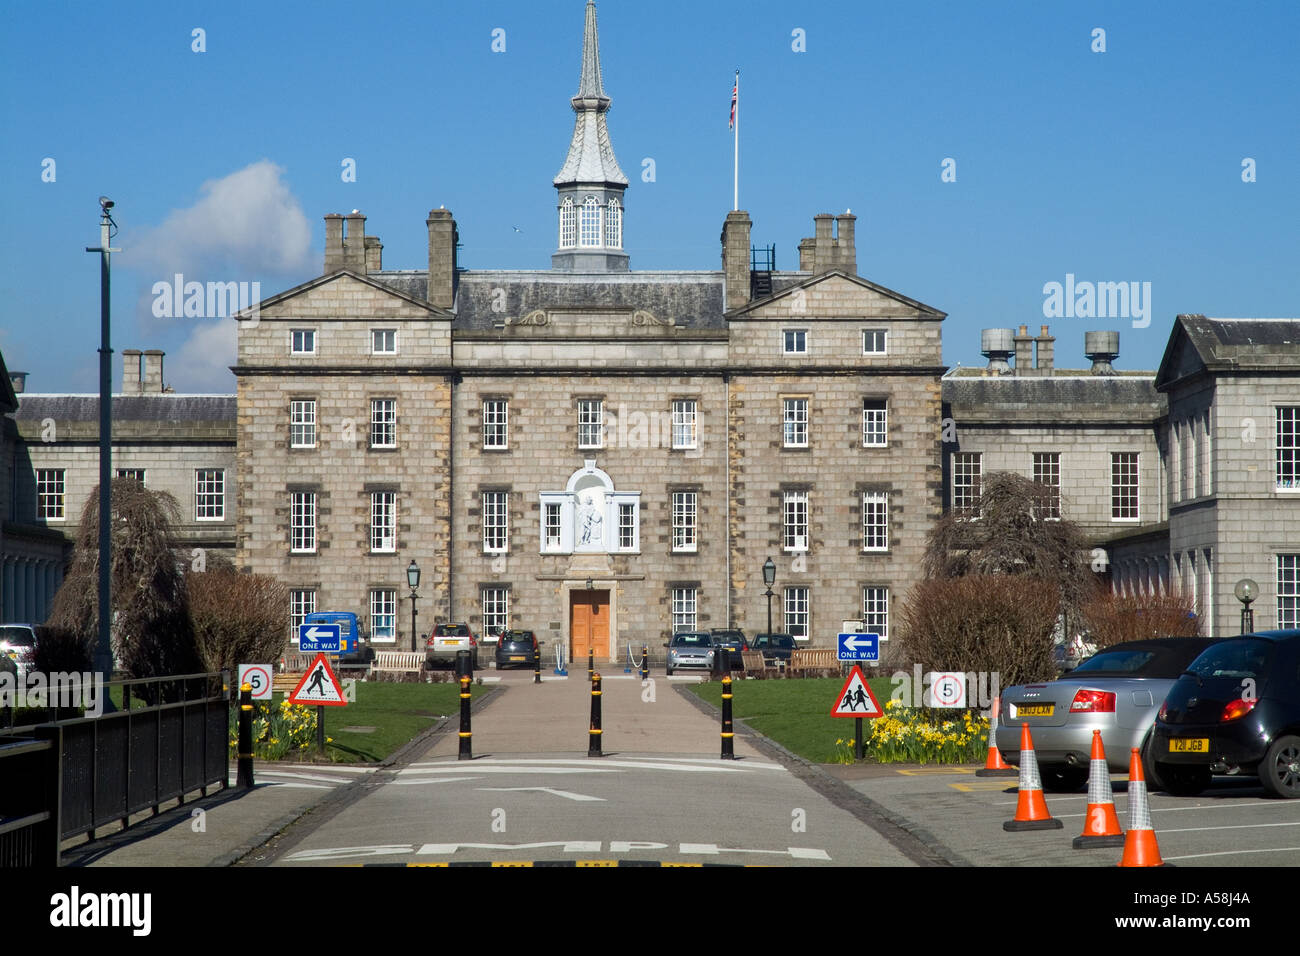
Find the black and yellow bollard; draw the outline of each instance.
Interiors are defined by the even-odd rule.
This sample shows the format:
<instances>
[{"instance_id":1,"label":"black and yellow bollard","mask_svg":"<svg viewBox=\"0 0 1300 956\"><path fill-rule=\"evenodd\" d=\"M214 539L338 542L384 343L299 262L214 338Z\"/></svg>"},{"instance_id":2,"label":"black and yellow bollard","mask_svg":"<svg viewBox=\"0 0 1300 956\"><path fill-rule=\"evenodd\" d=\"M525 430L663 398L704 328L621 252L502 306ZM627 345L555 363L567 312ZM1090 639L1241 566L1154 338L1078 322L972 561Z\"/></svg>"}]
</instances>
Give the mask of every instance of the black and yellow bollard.
<instances>
[{"instance_id":1,"label":"black and yellow bollard","mask_svg":"<svg viewBox=\"0 0 1300 956\"><path fill-rule=\"evenodd\" d=\"M471 680L468 675L462 675L460 679L460 722L458 759L463 760L472 759L472 740L470 708L471 700L470 686Z\"/></svg>"},{"instance_id":2,"label":"black and yellow bollard","mask_svg":"<svg viewBox=\"0 0 1300 956\"><path fill-rule=\"evenodd\" d=\"M240 788L251 790L254 785L252 727L253 716L252 689L250 684L246 682L240 686L238 736L237 784Z\"/></svg>"},{"instance_id":3,"label":"black and yellow bollard","mask_svg":"<svg viewBox=\"0 0 1300 956\"><path fill-rule=\"evenodd\" d=\"M595 675L594 666L594 645L589 647L588 666L588 676L589 680L593 679Z\"/></svg>"},{"instance_id":4,"label":"black and yellow bollard","mask_svg":"<svg viewBox=\"0 0 1300 956\"><path fill-rule=\"evenodd\" d=\"M541 657L540 646L535 646L533 655L534 665L534 684L541 684Z\"/></svg>"},{"instance_id":5,"label":"black and yellow bollard","mask_svg":"<svg viewBox=\"0 0 1300 956\"><path fill-rule=\"evenodd\" d=\"M641 679L644 681L648 679L648 646L643 644L640 671Z\"/></svg>"},{"instance_id":6,"label":"black and yellow bollard","mask_svg":"<svg viewBox=\"0 0 1300 956\"><path fill-rule=\"evenodd\" d=\"M721 741L721 759L735 759L732 705L732 680L729 673L722 678L722 718Z\"/></svg>"},{"instance_id":7,"label":"black and yellow bollard","mask_svg":"<svg viewBox=\"0 0 1300 956\"><path fill-rule=\"evenodd\" d=\"M588 757L602 757L601 701L601 676L593 672L591 693L592 697Z\"/></svg>"}]
</instances>

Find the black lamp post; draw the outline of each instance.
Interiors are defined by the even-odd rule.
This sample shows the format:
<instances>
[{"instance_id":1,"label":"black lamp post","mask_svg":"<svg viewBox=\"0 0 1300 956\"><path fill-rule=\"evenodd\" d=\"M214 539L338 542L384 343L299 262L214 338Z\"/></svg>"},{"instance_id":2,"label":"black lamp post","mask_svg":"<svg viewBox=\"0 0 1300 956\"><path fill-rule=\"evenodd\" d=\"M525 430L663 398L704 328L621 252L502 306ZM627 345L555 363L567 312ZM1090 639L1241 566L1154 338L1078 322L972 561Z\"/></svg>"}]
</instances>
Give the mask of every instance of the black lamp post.
<instances>
[{"instance_id":1,"label":"black lamp post","mask_svg":"<svg viewBox=\"0 0 1300 956\"><path fill-rule=\"evenodd\" d=\"M1249 605L1259 596L1259 586L1253 579L1245 578L1238 581L1234 588L1234 594L1243 606L1241 614L1241 629L1243 634L1252 633L1254 629L1253 620L1253 611Z\"/></svg>"},{"instance_id":2,"label":"black lamp post","mask_svg":"<svg viewBox=\"0 0 1300 956\"><path fill-rule=\"evenodd\" d=\"M773 596L772 585L774 584L776 573L776 567L774 561L769 557L762 567L763 579L766 586L767 610L767 632L772 634L772 611L771 604Z\"/></svg>"},{"instance_id":3,"label":"black lamp post","mask_svg":"<svg viewBox=\"0 0 1300 956\"><path fill-rule=\"evenodd\" d=\"M411 590L412 616L412 651L418 650L417 643L417 630L416 626L417 614L416 602L418 597L416 593L420 580L420 569L413 558L406 571L409 586Z\"/></svg>"}]
</instances>

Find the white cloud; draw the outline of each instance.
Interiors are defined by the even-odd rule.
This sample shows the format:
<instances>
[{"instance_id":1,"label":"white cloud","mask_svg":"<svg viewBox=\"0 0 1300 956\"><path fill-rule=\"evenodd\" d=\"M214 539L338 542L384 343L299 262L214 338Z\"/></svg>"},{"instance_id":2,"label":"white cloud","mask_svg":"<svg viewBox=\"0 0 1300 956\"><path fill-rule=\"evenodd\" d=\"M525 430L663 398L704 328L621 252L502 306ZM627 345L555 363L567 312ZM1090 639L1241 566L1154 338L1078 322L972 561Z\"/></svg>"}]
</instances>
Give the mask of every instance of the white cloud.
<instances>
[{"instance_id":1,"label":"white cloud","mask_svg":"<svg viewBox=\"0 0 1300 956\"><path fill-rule=\"evenodd\" d=\"M235 378L228 368L235 364L237 356L236 339L236 320L228 318L201 322L176 353L167 355L164 368L164 380L179 392L204 392L233 393L235 389Z\"/></svg>"}]
</instances>

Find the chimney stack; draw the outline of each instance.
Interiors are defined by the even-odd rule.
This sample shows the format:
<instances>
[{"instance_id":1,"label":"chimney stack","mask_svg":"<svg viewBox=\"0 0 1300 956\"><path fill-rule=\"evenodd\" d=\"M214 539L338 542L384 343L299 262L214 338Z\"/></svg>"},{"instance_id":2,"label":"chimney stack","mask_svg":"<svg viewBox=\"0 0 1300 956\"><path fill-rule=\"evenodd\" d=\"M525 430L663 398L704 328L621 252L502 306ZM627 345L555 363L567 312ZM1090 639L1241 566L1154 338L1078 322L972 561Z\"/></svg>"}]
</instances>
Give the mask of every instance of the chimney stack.
<instances>
[{"instance_id":1,"label":"chimney stack","mask_svg":"<svg viewBox=\"0 0 1300 956\"><path fill-rule=\"evenodd\" d=\"M851 275L857 275L857 267L855 237L855 225L856 217L847 210L845 214L836 217L836 243L839 268Z\"/></svg>"},{"instance_id":2,"label":"chimney stack","mask_svg":"<svg viewBox=\"0 0 1300 956\"><path fill-rule=\"evenodd\" d=\"M450 211L440 208L431 211L426 222L428 229L428 281L426 299L436 307L448 310L454 306L456 286L456 262L458 235L456 224Z\"/></svg>"},{"instance_id":3,"label":"chimney stack","mask_svg":"<svg viewBox=\"0 0 1300 956\"><path fill-rule=\"evenodd\" d=\"M362 274L366 274L365 225L366 217L362 214L355 210L344 218L347 220L346 232L343 239L343 252L344 268L354 272Z\"/></svg>"},{"instance_id":4,"label":"chimney stack","mask_svg":"<svg viewBox=\"0 0 1300 956\"><path fill-rule=\"evenodd\" d=\"M746 211L732 211L727 214L721 235L725 309L730 310L742 307L751 300L751 221Z\"/></svg>"},{"instance_id":5,"label":"chimney stack","mask_svg":"<svg viewBox=\"0 0 1300 956\"><path fill-rule=\"evenodd\" d=\"M343 217L338 214L329 214L324 217L326 226L326 233L324 273L325 276L344 268L343 237Z\"/></svg>"},{"instance_id":6,"label":"chimney stack","mask_svg":"<svg viewBox=\"0 0 1300 956\"><path fill-rule=\"evenodd\" d=\"M1015 354L1015 375L1020 376L1033 376L1033 352L1034 338L1028 334L1027 325L1021 325L1013 339Z\"/></svg>"},{"instance_id":7,"label":"chimney stack","mask_svg":"<svg viewBox=\"0 0 1300 956\"><path fill-rule=\"evenodd\" d=\"M140 394L142 389L141 359L142 353L139 349L123 349L123 375L122 394Z\"/></svg>"},{"instance_id":8,"label":"chimney stack","mask_svg":"<svg viewBox=\"0 0 1300 956\"><path fill-rule=\"evenodd\" d=\"M9 374L12 388L16 396L25 392L25 380L28 373L23 371L11 371Z\"/></svg>"},{"instance_id":9,"label":"chimney stack","mask_svg":"<svg viewBox=\"0 0 1300 956\"><path fill-rule=\"evenodd\" d=\"M855 217L848 210L844 215L819 214L814 216L815 236L801 240L799 247L800 261L800 270L816 273L837 269L856 275L857 269L855 238Z\"/></svg>"},{"instance_id":10,"label":"chimney stack","mask_svg":"<svg viewBox=\"0 0 1300 956\"><path fill-rule=\"evenodd\" d=\"M364 240L365 256L365 272L369 273L382 271L382 243L377 236L365 236Z\"/></svg>"},{"instance_id":11,"label":"chimney stack","mask_svg":"<svg viewBox=\"0 0 1300 956\"><path fill-rule=\"evenodd\" d=\"M163 358L165 353L161 350L151 349L144 351L144 366L143 379L141 385L141 391L146 394L157 394L163 392Z\"/></svg>"},{"instance_id":12,"label":"chimney stack","mask_svg":"<svg viewBox=\"0 0 1300 956\"><path fill-rule=\"evenodd\" d=\"M1041 375L1052 376L1054 367L1054 337L1049 335L1049 326L1044 324L1041 328L1039 336L1036 340L1036 350L1035 367Z\"/></svg>"}]
</instances>

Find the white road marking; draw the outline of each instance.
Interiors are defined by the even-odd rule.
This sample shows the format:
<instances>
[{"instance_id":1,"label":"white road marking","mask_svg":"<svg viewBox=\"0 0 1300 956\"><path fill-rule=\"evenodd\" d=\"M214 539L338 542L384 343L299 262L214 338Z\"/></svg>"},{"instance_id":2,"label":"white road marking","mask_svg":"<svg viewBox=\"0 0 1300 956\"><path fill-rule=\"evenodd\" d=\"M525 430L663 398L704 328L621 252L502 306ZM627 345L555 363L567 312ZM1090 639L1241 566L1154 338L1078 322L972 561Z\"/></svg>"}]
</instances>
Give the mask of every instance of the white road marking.
<instances>
[{"instance_id":1,"label":"white road marking","mask_svg":"<svg viewBox=\"0 0 1300 956\"><path fill-rule=\"evenodd\" d=\"M779 765L746 760L734 761L711 758L679 759L632 759L600 758L598 765L585 758L526 759L494 761L491 757L457 765L448 758L448 763L419 763L398 772L402 774L425 772L454 772L459 769L467 772L552 773L613 772L619 769L643 769L682 772L705 772L744 773L760 770L787 771Z\"/></svg>"},{"instance_id":2,"label":"white road marking","mask_svg":"<svg viewBox=\"0 0 1300 956\"><path fill-rule=\"evenodd\" d=\"M790 847L783 850L771 850L732 848L721 848L714 844L681 843L678 851L683 855L697 854L702 855L718 855L722 853L750 853L789 856L795 859L812 859L830 861L830 855L823 850L812 848L804 848Z\"/></svg>"},{"instance_id":3,"label":"white road marking","mask_svg":"<svg viewBox=\"0 0 1300 956\"><path fill-rule=\"evenodd\" d=\"M1296 822L1232 825L1171 829L1161 829L1156 832L1162 834L1188 832L1215 831L1241 829L1267 828L1300 826L1300 821Z\"/></svg>"},{"instance_id":4,"label":"white road marking","mask_svg":"<svg viewBox=\"0 0 1300 956\"><path fill-rule=\"evenodd\" d=\"M394 854L409 854L413 852L413 846L407 845L379 845L352 847L326 848L298 851L287 856L284 861L328 860L339 859L357 856L378 856Z\"/></svg>"},{"instance_id":5,"label":"white road marking","mask_svg":"<svg viewBox=\"0 0 1300 956\"><path fill-rule=\"evenodd\" d=\"M1156 813L1205 810L1216 809L1236 809L1240 807L1273 807L1280 811L1288 809L1286 805L1273 801L1260 800L1252 803L1241 801L1234 801L1222 803L1186 806L1155 808L1150 808L1150 812ZM1074 813L1070 814L1058 814L1061 818L1080 817L1086 817L1087 813ZM1012 807L1017 805L1008 803L1000 806Z\"/></svg>"},{"instance_id":6,"label":"white road marking","mask_svg":"<svg viewBox=\"0 0 1300 956\"><path fill-rule=\"evenodd\" d=\"M255 778L268 776L279 778L283 777L294 780L308 780L326 782L337 785L349 782L345 779L335 778L321 774L314 774L267 770L255 771Z\"/></svg>"},{"instance_id":7,"label":"white road marking","mask_svg":"<svg viewBox=\"0 0 1300 956\"><path fill-rule=\"evenodd\" d=\"M1168 857L1161 857L1166 861L1191 859L1259 853L1282 852L1295 852L1300 853L1300 846L1295 847L1284 847L1236 850Z\"/></svg>"},{"instance_id":8,"label":"white road marking","mask_svg":"<svg viewBox=\"0 0 1300 956\"><path fill-rule=\"evenodd\" d=\"M393 785L418 785L433 784L453 782L461 782L480 779L474 775L469 777L447 777L423 778L389 781Z\"/></svg>"},{"instance_id":9,"label":"white road marking","mask_svg":"<svg viewBox=\"0 0 1300 956\"><path fill-rule=\"evenodd\" d=\"M460 849L512 850L561 847L565 853L596 853L601 851L602 841L571 841L540 842L516 844L470 843L424 844L415 851L417 855L448 855L456 853Z\"/></svg>"},{"instance_id":10,"label":"white road marking","mask_svg":"<svg viewBox=\"0 0 1300 956\"><path fill-rule=\"evenodd\" d=\"M609 773L619 773L618 769L593 766L567 768L561 767L529 767L523 768L514 766L485 764L475 762L471 764L424 765L417 767L411 767L398 771L399 775L438 773L492 773L503 774L536 773L557 774L580 773L602 774Z\"/></svg>"},{"instance_id":11,"label":"white road marking","mask_svg":"<svg viewBox=\"0 0 1300 956\"><path fill-rule=\"evenodd\" d=\"M592 796L561 790L543 787L517 787L513 788L474 788L481 791L508 792L542 792L576 801L591 801L606 802L604 798Z\"/></svg>"}]
</instances>

